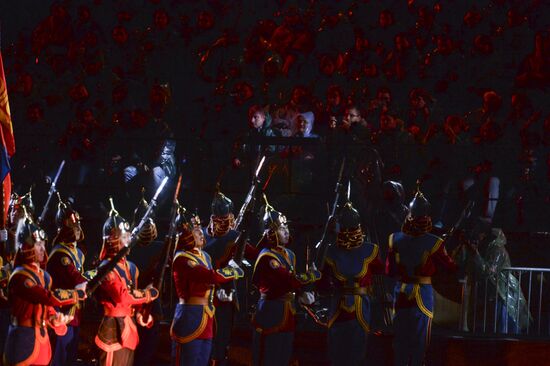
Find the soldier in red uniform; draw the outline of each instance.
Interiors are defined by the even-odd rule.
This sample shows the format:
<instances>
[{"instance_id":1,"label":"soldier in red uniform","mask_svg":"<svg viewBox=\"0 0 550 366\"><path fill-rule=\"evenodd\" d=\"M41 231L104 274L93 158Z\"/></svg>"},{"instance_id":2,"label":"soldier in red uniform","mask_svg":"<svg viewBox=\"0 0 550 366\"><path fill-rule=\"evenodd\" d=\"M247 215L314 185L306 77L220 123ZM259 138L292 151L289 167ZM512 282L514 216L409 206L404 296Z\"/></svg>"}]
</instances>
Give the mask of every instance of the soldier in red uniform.
<instances>
[{"instance_id":1,"label":"soldier in red uniform","mask_svg":"<svg viewBox=\"0 0 550 366\"><path fill-rule=\"evenodd\" d=\"M212 202L210 222L206 230L205 237L206 244L204 249L211 257L215 269L221 269L227 266L229 262L234 255L237 247L236 242L240 233L234 229L234 224L235 218L233 212L233 202L221 192L217 192ZM231 334L233 326L233 319L238 303L235 282L227 282L219 285L215 292L214 303L216 308L215 319L215 335L213 341L211 360L211 365L225 365L227 362L227 353L231 338ZM247 243L245 249L244 255L247 260L254 262L259 252L256 248Z\"/></svg>"},{"instance_id":2,"label":"soldier in red uniform","mask_svg":"<svg viewBox=\"0 0 550 366\"><path fill-rule=\"evenodd\" d=\"M147 366L151 365L152 360L158 348L160 340L161 321L163 316L162 312L161 299L157 298L152 304L148 305L146 312L150 312L153 319L153 325L150 327L142 327L138 328L138 333L140 341L135 351L134 357L135 361L134 366ZM158 234L155 222L151 216L146 221L137 235L136 241L138 247L147 247L157 238ZM142 189L142 197L139 201L137 206L134 211L131 228L138 226L142 218L145 214L149 207L149 203L145 199L145 189Z\"/></svg>"},{"instance_id":3,"label":"soldier in red uniform","mask_svg":"<svg viewBox=\"0 0 550 366\"><path fill-rule=\"evenodd\" d=\"M59 197L59 201L55 219L57 228L57 235L52 242L53 248L49 256L46 268L51 275L53 282L52 289L65 288L72 288L80 284L86 283L87 279L83 276L84 270L84 255L78 247L78 243L84 239L84 234L81 227L79 214ZM81 312L79 304L72 306L63 307L59 310L66 315L73 316L73 320L67 325L67 333L63 336L56 337L55 342L55 348L52 360L52 366L70 365L75 360L78 347L80 323L81 323Z\"/></svg>"},{"instance_id":4,"label":"soldier in red uniform","mask_svg":"<svg viewBox=\"0 0 550 366\"><path fill-rule=\"evenodd\" d=\"M210 256L201 249L204 244L204 236L198 217L194 217L188 222L181 211L177 219L179 232L172 267L175 286L179 298L171 328L171 337L173 341L173 360L175 366L207 366L211 350L213 334L213 318L215 310L213 300L215 285L243 277L244 273L232 260L227 267L215 270L212 265Z\"/></svg>"},{"instance_id":5,"label":"soldier in red uniform","mask_svg":"<svg viewBox=\"0 0 550 366\"><path fill-rule=\"evenodd\" d=\"M4 245L2 248L2 263L0 273L0 354L3 354L7 335L10 323L11 308L8 299L8 293L7 289L9 277L13 270L13 263L16 250L15 245L15 234L17 229L17 225L20 219L25 215L24 205L27 212L31 212L34 208L30 192L23 196L19 196L15 193L12 194L10 201L8 213L8 226L3 235L2 241ZM2 360L0 360L0 365L2 365Z\"/></svg>"},{"instance_id":6,"label":"soldier in red uniform","mask_svg":"<svg viewBox=\"0 0 550 366\"><path fill-rule=\"evenodd\" d=\"M410 211L402 227L401 232L391 234L389 238L389 248L386 266L386 273L397 278L394 293L395 310L394 325L394 365L399 366L420 366L424 364L425 351L430 341L431 322L433 317L434 301L431 279L439 267L451 271L456 270L456 265L447 253L442 239L430 233L432 226L429 203L418 188L414 198L409 205Z\"/></svg>"},{"instance_id":7,"label":"soldier in red uniform","mask_svg":"<svg viewBox=\"0 0 550 366\"><path fill-rule=\"evenodd\" d=\"M151 287L141 290L137 288L139 271L136 265L124 257L117 264L114 270L109 273L103 281L97 291L97 298L104 308L104 316L95 339L95 343L100 349L100 365L111 366L132 366L134 359L134 351L139 341L136 322L142 326L152 326L153 320L150 314L148 319L144 319L139 310L138 305L150 302L156 299L159 294L157 289ZM123 246L127 246L130 240L129 223L121 217L113 206L103 227L103 246L100 253L101 264L106 264L108 260L113 258Z\"/></svg>"},{"instance_id":8,"label":"soldier in red uniform","mask_svg":"<svg viewBox=\"0 0 550 366\"><path fill-rule=\"evenodd\" d=\"M12 306L11 321L5 346L4 359L6 365L49 365L52 354L48 334L47 327L53 328L57 335L64 335L67 330L66 324L72 320L72 316L67 316L60 312L56 312L55 307L73 305L85 298L85 286L77 286L77 289L66 290L62 289L51 290L52 281L50 275L41 269L39 264L45 259L45 233L27 217L20 219L16 233L16 241L15 268L10 277L8 288L9 296Z\"/></svg>"},{"instance_id":9,"label":"soldier in red uniform","mask_svg":"<svg viewBox=\"0 0 550 366\"><path fill-rule=\"evenodd\" d=\"M253 282L261 294L252 322L255 329L253 337L253 365L273 365L279 366L288 365L291 357L295 325L295 306L294 302L295 292L321 278L321 274L313 265L307 273L298 274L295 269L296 259L293 251L284 247L289 243L290 235L286 218L283 214L275 210L266 202L262 218L264 233L259 245L263 247L256 261L253 276ZM313 294L305 291L299 299L307 305L313 303Z\"/></svg>"}]
</instances>

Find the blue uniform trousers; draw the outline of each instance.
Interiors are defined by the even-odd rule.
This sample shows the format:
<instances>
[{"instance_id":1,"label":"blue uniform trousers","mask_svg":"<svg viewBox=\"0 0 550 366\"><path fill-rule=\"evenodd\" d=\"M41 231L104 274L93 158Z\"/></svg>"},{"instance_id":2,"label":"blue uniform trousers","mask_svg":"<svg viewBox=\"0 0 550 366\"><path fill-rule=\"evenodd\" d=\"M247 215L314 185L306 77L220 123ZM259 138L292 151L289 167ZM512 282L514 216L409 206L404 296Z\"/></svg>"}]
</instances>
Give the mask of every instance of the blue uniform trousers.
<instances>
[{"instance_id":1,"label":"blue uniform trousers","mask_svg":"<svg viewBox=\"0 0 550 366\"><path fill-rule=\"evenodd\" d=\"M51 366L61 366L72 365L76 358L78 349L79 337L79 333L80 327L71 326L67 325L67 333L63 336L56 336L52 337L53 341L55 338L55 348L52 357Z\"/></svg>"},{"instance_id":2,"label":"blue uniform trousers","mask_svg":"<svg viewBox=\"0 0 550 366\"><path fill-rule=\"evenodd\" d=\"M426 315L417 307L412 307L408 308L397 308L394 319L394 339L393 343L394 353L394 366L422 366L424 362L425 351L429 344L431 328L431 318Z\"/></svg>"},{"instance_id":3,"label":"blue uniform trousers","mask_svg":"<svg viewBox=\"0 0 550 366\"><path fill-rule=\"evenodd\" d=\"M218 365L227 365L227 354L229 345L231 338L231 334L233 326L233 321L234 307L233 303L229 302L228 303L224 303L217 306L215 314L215 335L213 339L211 359L216 360Z\"/></svg>"},{"instance_id":4,"label":"blue uniform trousers","mask_svg":"<svg viewBox=\"0 0 550 366\"><path fill-rule=\"evenodd\" d=\"M365 361L365 356L367 344L367 334L361 325L355 320L351 320L340 322L334 322L328 331L329 353L332 366L346 366L363 365Z\"/></svg>"},{"instance_id":5,"label":"blue uniform trousers","mask_svg":"<svg viewBox=\"0 0 550 366\"><path fill-rule=\"evenodd\" d=\"M135 361L134 366L147 366L151 365L158 348L161 339L160 334L160 321L155 320L151 328L142 327L138 327L139 343L135 351Z\"/></svg>"},{"instance_id":6,"label":"blue uniform trousers","mask_svg":"<svg viewBox=\"0 0 550 366\"><path fill-rule=\"evenodd\" d=\"M172 366L207 366L212 346L212 339L196 339L187 343L182 343L172 342Z\"/></svg>"},{"instance_id":7,"label":"blue uniform trousers","mask_svg":"<svg viewBox=\"0 0 550 366\"><path fill-rule=\"evenodd\" d=\"M11 309L9 308L3 308L5 309L0 309L0 365L4 365L3 364L2 360L6 341L10 322Z\"/></svg>"},{"instance_id":8,"label":"blue uniform trousers","mask_svg":"<svg viewBox=\"0 0 550 366\"><path fill-rule=\"evenodd\" d=\"M264 335L254 330L253 339L253 366L285 366L289 364L292 353L292 348L294 336L294 332L289 332L273 333L268 335Z\"/></svg>"}]
</instances>

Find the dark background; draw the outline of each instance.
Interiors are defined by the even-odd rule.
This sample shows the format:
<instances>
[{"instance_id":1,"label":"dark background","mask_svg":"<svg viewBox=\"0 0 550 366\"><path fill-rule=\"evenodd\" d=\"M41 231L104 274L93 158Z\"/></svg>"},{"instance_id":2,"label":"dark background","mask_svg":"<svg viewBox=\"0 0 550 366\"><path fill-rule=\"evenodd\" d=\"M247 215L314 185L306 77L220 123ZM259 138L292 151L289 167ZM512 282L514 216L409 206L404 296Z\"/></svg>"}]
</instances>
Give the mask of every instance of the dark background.
<instances>
[{"instance_id":1,"label":"dark background","mask_svg":"<svg viewBox=\"0 0 550 366\"><path fill-rule=\"evenodd\" d=\"M221 179L223 189L232 195L238 207L248 187L249 169L235 170L231 164L234 140L247 129L247 110L252 104L269 105L271 111L290 104L300 112L313 111L316 118L314 130L324 138L329 114L342 118L345 107L356 103L375 132L379 127L378 115L369 109L380 86L389 88L392 98L389 114L403 122L404 147L395 157L383 156L386 177L404 182L408 199L412 195L417 177L428 177L427 191L434 202L441 200L443 183L483 172L501 178L497 223L512 231L548 231L550 161L550 128L548 96L550 42L547 1L300 1L207 1L149 0L123 1L1 1L1 42L17 149L11 165L15 191L22 194L34 183L35 202L40 210L48 185L46 176L52 176L62 158L69 162L59 184L62 194L73 195L94 233L106 214L107 196L119 197L126 187L110 173L114 156L121 156L123 166L135 158L153 165L162 142L169 136L177 141L177 166L184 174L183 202L206 217L216 181ZM310 213L299 213L297 223L322 225L331 186L322 170L315 171L316 185L327 185L322 189L293 189L293 169L276 170L270 189L282 209L292 209L290 202L304 202ZM421 88L429 102L429 118L423 122L437 126L439 133L425 145L418 145L413 125L409 95L414 88ZM486 139L478 130L484 121L476 119L483 107L483 94L489 91L498 95L492 117L499 133ZM452 143L445 131L448 116L456 116L472 127ZM329 94L337 89L342 99L338 105L331 104ZM406 159L413 154L423 156L418 167ZM317 168L333 157L317 154ZM124 206L124 215L131 216L130 204ZM539 48L535 44L536 34L540 36ZM529 177L524 177L525 167L530 169Z\"/></svg>"}]
</instances>

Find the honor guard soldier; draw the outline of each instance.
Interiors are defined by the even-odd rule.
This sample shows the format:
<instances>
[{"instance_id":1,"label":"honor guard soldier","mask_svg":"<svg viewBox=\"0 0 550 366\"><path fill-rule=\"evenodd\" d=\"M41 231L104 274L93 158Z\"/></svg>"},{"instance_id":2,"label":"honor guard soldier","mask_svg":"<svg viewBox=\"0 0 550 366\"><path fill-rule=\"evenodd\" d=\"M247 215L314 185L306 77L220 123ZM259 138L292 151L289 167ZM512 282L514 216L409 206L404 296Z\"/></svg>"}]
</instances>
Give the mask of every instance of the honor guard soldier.
<instances>
[{"instance_id":1,"label":"honor guard soldier","mask_svg":"<svg viewBox=\"0 0 550 366\"><path fill-rule=\"evenodd\" d=\"M221 192L216 192L215 196L212 202L210 222L206 230L205 237L206 242L204 251L209 254L212 260L214 268L218 269L226 267L235 254L237 240L239 233L234 229L235 219L233 212L233 202ZM211 359L211 365L225 365L227 362L227 353L231 338L231 333L233 326L233 318L238 302L236 298L235 288L235 284L231 282L227 282L218 286L215 292L214 303L216 308L215 319L215 334L213 340ZM246 244L245 251L245 257L250 261L254 262L259 252L256 248L250 245Z\"/></svg>"},{"instance_id":2,"label":"honor guard soldier","mask_svg":"<svg viewBox=\"0 0 550 366\"><path fill-rule=\"evenodd\" d=\"M19 220L23 218L27 215L31 221L34 221L32 215L34 211L34 205L31 191L22 196L18 196L15 192L11 196L8 214L8 236L6 244L2 254L5 264L12 263L16 252L15 243L15 236Z\"/></svg>"},{"instance_id":3,"label":"honor guard soldier","mask_svg":"<svg viewBox=\"0 0 550 366\"><path fill-rule=\"evenodd\" d=\"M178 235L172 267L174 282L179 299L171 327L171 337L173 341L173 364L177 366L207 366L212 347L214 307L213 300L215 285L231 281L243 277L244 273L232 260L226 267L217 270L213 269L210 256L202 250L204 243L204 235L197 216L191 218L190 222L185 219L181 210L176 220L178 224Z\"/></svg>"},{"instance_id":4,"label":"honor guard soldier","mask_svg":"<svg viewBox=\"0 0 550 366\"><path fill-rule=\"evenodd\" d=\"M153 318L153 325L150 327L140 327L138 330L140 341L135 351L135 361L134 366L149 365L157 350L160 339L159 335L160 329L160 322L162 315L161 303L158 297L151 305L150 312ZM147 247L157 238L158 234L156 226L153 218L149 217L146 221L137 235L137 244L142 247ZM141 219L145 214L149 207L149 203L144 199L145 189L142 187L142 196L133 214L133 218L131 226L133 228L139 225Z\"/></svg>"},{"instance_id":5,"label":"honor guard soldier","mask_svg":"<svg viewBox=\"0 0 550 366\"><path fill-rule=\"evenodd\" d=\"M252 321L254 329L253 346L253 365L273 365L279 366L288 365L291 357L295 326L295 306L294 302L295 292L304 286L313 283L321 278L321 274L313 265L307 273L298 274L295 269L296 259L293 251L285 247L289 243L290 235L286 218L282 213L277 211L266 202L263 211L262 221L264 232L259 244L263 248L260 253L255 264L253 278L254 285L259 289L260 297ZM303 292L300 300L307 304L313 303L313 294L309 292Z\"/></svg>"},{"instance_id":6,"label":"honor guard soldier","mask_svg":"<svg viewBox=\"0 0 550 366\"><path fill-rule=\"evenodd\" d=\"M104 316L95 339L95 343L100 349L99 365L112 366L133 366L134 352L139 341L136 325L136 321L141 326L152 326L153 320L151 316L147 319L143 319L138 306L155 300L159 294L157 289L151 287L141 290L137 288L139 273L137 266L123 257L117 264L114 270L110 272L102 282L96 294L99 301L104 307ZM112 207L108 217L103 226L103 244L100 254L100 259L103 265L116 256L120 249L129 244L130 238L129 223Z\"/></svg>"},{"instance_id":7,"label":"honor guard soldier","mask_svg":"<svg viewBox=\"0 0 550 366\"><path fill-rule=\"evenodd\" d=\"M54 307L73 305L79 301L85 299L85 286L77 286L77 289L51 289L52 280L49 274L40 268L45 256L45 233L26 216L19 221L16 233L16 241L15 268L10 277L8 288L9 296L12 306L11 321L5 346L4 359L6 365L49 365L52 355L47 327L52 328L59 337L67 332L67 324L72 320L72 316L68 316L56 311Z\"/></svg>"},{"instance_id":8,"label":"honor guard soldier","mask_svg":"<svg viewBox=\"0 0 550 366\"><path fill-rule=\"evenodd\" d=\"M10 323L11 310L8 298L8 293L7 289L9 277L13 271L14 259L16 251L15 238L18 223L20 219L24 218L25 214L34 210L34 206L32 201L31 192L19 197L16 193L12 193L8 210L8 224L6 232L6 236L2 250L2 264L0 272L0 353L3 354L6 339Z\"/></svg>"},{"instance_id":9,"label":"honor guard soldier","mask_svg":"<svg viewBox=\"0 0 550 366\"><path fill-rule=\"evenodd\" d=\"M394 294L395 315L394 320L394 362L396 366L406 365L415 366L423 365L425 355L425 351L429 344L434 305L434 296L430 278L436 273L438 267L451 271L456 270L456 265L447 253L441 238L431 234L432 224L430 213L430 204L418 187L415 196L409 205L409 213L404 222L401 231L390 235L386 273L397 278Z\"/></svg>"},{"instance_id":10,"label":"honor guard soldier","mask_svg":"<svg viewBox=\"0 0 550 366\"><path fill-rule=\"evenodd\" d=\"M57 234L52 243L53 247L48 259L46 268L51 275L53 282L52 289L65 288L72 288L80 284L84 284L88 281L84 276L84 255L78 247L78 243L84 239L84 234L80 224L80 215L67 203L63 202L58 194L59 201L55 218L55 222L57 227ZM67 325L67 332L64 336L56 337L55 347L51 366L71 365L75 359L78 348L80 324L82 316L79 303L72 306L63 307L59 310L66 315L73 316L73 320Z\"/></svg>"},{"instance_id":11,"label":"honor guard soldier","mask_svg":"<svg viewBox=\"0 0 550 366\"><path fill-rule=\"evenodd\" d=\"M366 241L361 225L361 217L349 200L341 209L336 222L336 244L329 247L326 260L326 265L323 270L323 284L332 284L334 294L328 322L329 334L328 332L329 352L332 365L363 365L365 361L367 338L370 329L371 309L371 298L373 294L373 275L384 273L384 265L380 258L378 245Z\"/></svg>"}]
</instances>

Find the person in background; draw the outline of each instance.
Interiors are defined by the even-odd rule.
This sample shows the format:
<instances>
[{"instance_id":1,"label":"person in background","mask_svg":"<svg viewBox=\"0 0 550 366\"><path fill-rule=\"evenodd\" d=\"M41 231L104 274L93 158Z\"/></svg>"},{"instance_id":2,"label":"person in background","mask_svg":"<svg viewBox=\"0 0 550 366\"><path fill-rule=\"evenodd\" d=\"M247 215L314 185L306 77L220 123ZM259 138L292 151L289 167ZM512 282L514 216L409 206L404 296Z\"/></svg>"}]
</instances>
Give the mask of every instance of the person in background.
<instances>
[{"instance_id":1,"label":"person in background","mask_svg":"<svg viewBox=\"0 0 550 366\"><path fill-rule=\"evenodd\" d=\"M531 318L527 303L518 280L512 272L501 270L507 267L511 267L510 257L506 249L506 238L502 228L491 228L491 224L486 218L477 217L469 221L465 234L461 238L463 245L459 246L453 255L458 265L465 270L467 281L467 290L469 294L466 309L470 307L472 311L484 311L479 309L473 309L473 300L477 295L478 299L477 304L482 305L486 293L489 311L493 315L487 317L492 325L488 325L490 330L494 329L494 308L497 312L496 317L497 321L496 328L497 332L507 334L516 334L526 329ZM469 314L465 312L466 318L464 324L467 328L474 325L468 323ZM481 327L480 321L475 328ZM494 297L498 291L498 298Z\"/></svg>"},{"instance_id":2,"label":"person in background","mask_svg":"<svg viewBox=\"0 0 550 366\"><path fill-rule=\"evenodd\" d=\"M249 130L235 142L235 149L234 151L233 166L238 169L243 163L255 162L258 157L264 154L270 155L275 153L278 148L274 145L266 145L262 139L268 137L274 137L279 135L271 127L272 120L270 115L262 106L255 105L250 108L248 113L249 121Z\"/></svg>"},{"instance_id":3,"label":"person in background","mask_svg":"<svg viewBox=\"0 0 550 366\"><path fill-rule=\"evenodd\" d=\"M313 112L303 112L305 113L300 113L296 115L293 121L292 127L293 133L292 137L299 137L316 138L319 136L312 132L314 124L315 118Z\"/></svg>"},{"instance_id":4,"label":"person in background","mask_svg":"<svg viewBox=\"0 0 550 366\"><path fill-rule=\"evenodd\" d=\"M175 154L176 144L175 140L167 139L163 144L159 155L155 163L152 168L153 184L154 188L158 187L163 179L168 176L171 180L176 177L177 171Z\"/></svg>"}]
</instances>

